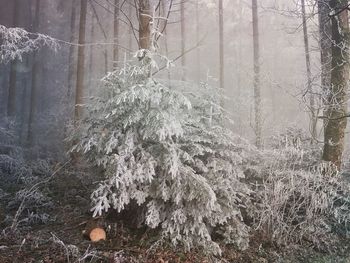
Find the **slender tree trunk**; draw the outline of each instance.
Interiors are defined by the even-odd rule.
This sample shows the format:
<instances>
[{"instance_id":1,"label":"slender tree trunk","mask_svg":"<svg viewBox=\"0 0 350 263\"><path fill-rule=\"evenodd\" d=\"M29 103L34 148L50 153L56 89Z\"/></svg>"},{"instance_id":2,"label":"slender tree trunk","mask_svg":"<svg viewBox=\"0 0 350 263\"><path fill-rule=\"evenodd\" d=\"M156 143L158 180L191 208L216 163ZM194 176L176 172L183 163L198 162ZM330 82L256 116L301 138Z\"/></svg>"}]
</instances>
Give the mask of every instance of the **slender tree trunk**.
<instances>
[{"instance_id":1,"label":"slender tree trunk","mask_svg":"<svg viewBox=\"0 0 350 263\"><path fill-rule=\"evenodd\" d=\"M30 100L30 106L29 115L28 126L27 143L31 146L33 145L34 139L34 122L36 117L37 107L37 96L38 96L37 92L39 80L39 75L38 77L39 71L39 65L37 56L34 52L33 56L32 75L32 76ZM33 27L33 31L36 32L38 31L40 19L40 8L41 0L36 0L35 5L35 15Z\"/></svg>"},{"instance_id":2,"label":"slender tree trunk","mask_svg":"<svg viewBox=\"0 0 350 263\"><path fill-rule=\"evenodd\" d=\"M258 11L257 0L252 0L252 6L253 28L253 35L254 57L254 89L255 123L256 145L260 149L262 146L262 111L261 98L260 75L260 68L259 39L258 16Z\"/></svg>"},{"instance_id":3,"label":"slender tree trunk","mask_svg":"<svg viewBox=\"0 0 350 263\"><path fill-rule=\"evenodd\" d=\"M276 87L273 86L275 85L270 85L270 89L271 107L271 114L273 123L279 123L277 116L279 116L278 113L278 109L276 101L276 97L279 98L276 95ZM279 74L279 70L280 70L279 66L277 63L273 63L273 64L272 72L276 72L274 73ZM280 55L279 51L276 48L273 53L274 58L278 58Z\"/></svg>"},{"instance_id":4,"label":"slender tree trunk","mask_svg":"<svg viewBox=\"0 0 350 263\"><path fill-rule=\"evenodd\" d=\"M196 42L198 45L199 41L200 24L199 17L199 3L200 2L196 1ZM196 50L196 57L197 67L197 79L198 83L200 82L201 78L201 69L200 62L201 64L200 55L200 48L199 46Z\"/></svg>"},{"instance_id":5,"label":"slender tree trunk","mask_svg":"<svg viewBox=\"0 0 350 263\"><path fill-rule=\"evenodd\" d=\"M133 52L133 29L130 24L128 27L128 46ZM128 16L131 21L133 10L134 10L132 5L130 4L129 3L128 12ZM129 59L132 55L129 51Z\"/></svg>"},{"instance_id":6,"label":"slender tree trunk","mask_svg":"<svg viewBox=\"0 0 350 263\"><path fill-rule=\"evenodd\" d=\"M164 21L164 30L163 35L164 33L164 39L165 53L167 58L169 58L169 51L168 40L168 36L167 25L168 21ZM166 13L167 11L165 7L166 2L168 2L165 0L163 0L161 1L162 7L163 16L166 17L167 15ZM167 75L169 83L170 82L171 76L170 70L167 70Z\"/></svg>"},{"instance_id":7,"label":"slender tree trunk","mask_svg":"<svg viewBox=\"0 0 350 263\"><path fill-rule=\"evenodd\" d=\"M139 0L139 48L142 49L150 49L150 36L151 38L150 31L150 20L151 22L150 13L150 4L149 0Z\"/></svg>"},{"instance_id":8,"label":"slender tree trunk","mask_svg":"<svg viewBox=\"0 0 350 263\"><path fill-rule=\"evenodd\" d=\"M165 51L167 58L169 55L169 50L167 36L167 30L166 26L168 21L165 21L164 19L162 26L164 26L164 33L163 31L164 37L164 45ZM166 0L162 0L161 3L163 17L166 17L167 14L165 13L167 12L166 7L165 5L167 1Z\"/></svg>"},{"instance_id":9,"label":"slender tree trunk","mask_svg":"<svg viewBox=\"0 0 350 263\"><path fill-rule=\"evenodd\" d=\"M330 89L332 64L331 61L332 54L331 47L332 46L331 39L331 21L329 17L329 12L330 14L331 9L329 5L329 1L323 0L318 0L318 7L319 29L319 45L320 49L321 69L321 87L323 96L321 98L322 104L324 108L323 111L323 115L326 116L328 115L327 110L327 99L326 95ZM324 129L328 121L324 120Z\"/></svg>"},{"instance_id":10,"label":"slender tree trunk","mask_svg":"<svg viewBox=\"0 0 350 263\"><path fill-rule=\"evenodd\" d=\"M93 13L93 18L95 18L98 25L104 37L104 39L107 43L108 41L108 35L102 23L94 6L93 3L90 2ZM104 73L107 74L108 72L108 50L107 45L103 51L104 59ZM107 10L109 10L108 8Z\"/></svg>"},{"instance_id":11,"label":"slender tree trunk","mask_svg":"<svg viewBox=\"0 0 350 263\"><path fill-rule=\"evenodd\" d=\"M303 33L304 37L305 60L306 61L307 81L307 90L309 94L309 102L311 118L310 117L311 125L311 131L312 139L314 142L317 138L317 119L315 105L315 97L313 91L312 83L311 68L309 45L308 31L306 17L305 4L305 0L301 0L302 14Z\"/></svg>"},{"instance_id":12,"label":"slender tree trunk","mask_svg":"<svg viewBox=\"0 0 350 263\"><path fill-rule=\"evenodd\" d=\"M17 60L10 63L12 64L11 65L10 73L9 86L8 101L7 116L10 117L14 117L16 112L16 101L17 89L16 85L17 81L17 70L16 68L18 64Z\"/></svg>"},{"instance_id":13,"label":"slender tree trunk","mask_svg":"<svg viewBox=\"0 0 350 263\"><path fill-rule=\"evenodd\" d=\"M19 136L19 143L22 147L26 146L26 140L28 135L26 127L26 119L28 111L28 104L30 103L27 98L28 91L30 88L30 86L28 82L21 82L22 93L20 99L20 103L18 106L19 111L18 118L18 130L17 132ZM30 64L30 60L28 55L24 58L26 65Z\"/></svg>"},{"instance_id":14,"label":"slender tree trunk","mask_svg":"<svg viewBox=\"0 0 350 263\"><path fill-rule=\"evenodd\" d=\"M7 116L10 117L14 117L16 112L16 101L17 89L16 85L17 79L17 68L18 62L14 60L11 64L10 74L9 83L9 89L7 103L8 101L7 110ZM19 0L15 0L14 7L14 13L13 17L14 19L13 26L17 28L19 21L19 13L20 5Z\"/></svg>"},{"instance_id":15,"label":"slender tree trunk","mask_svg":"<svg viewBox=\"0 0 350 263\"><path fill-rule=\"evenodd\" d=\"M336 15L331 17L332 39L332 60L331 83L330 90L327 103L328 105L327 123L325 128L324 139L323 160L332 162L340 169L341 165L342 155L344 148L344 140L347 121L346 114L347 116L347 91L349 79L349 56L348 52L349 44L349 31L348 10L346 9ZM330 5L333 10L340 10L349 4L347 0L331 0Z\"/></svg>"},{"instance_id":16,"label":"slender tree trunk","mask_svg":"<svg viewBox=\"0 0 350 263\"><path fill-rule=\"evenodd\" d=\"M94 51L94 47L92 46L90 46L89 59L89 71L88 69L89 75L88 79L89 81L89 89L88 93L89 97L92 96L93 86L93 69ZM90 42L93 43L95 39L95 25L94 16L92 16L91 19L90 38Z\"/></svg>"},{"instance_id":17,"label":"slender tree trunk","mask_svg":"<svg viewBox=\"0 0 350 263\"><path fill-rule=\"evenodd\" d=\"M186 41L185 20L185 0L181 0L180 7L180 16L181 22L180 20L181 30L181 55L182 53L181 61L182 71L183 69L182 79L183 81L186 80L186 66L185 47Z\"/></svg>"},{"instance_id":18,"label":"slender tree trunk","mask_svg":"<svg viewBox=\"0 0 350 263\"><path fill-rule=\"evenodd\" d=\"M331 34L332 30L329 15L331 9L329 5L329 1L325 0L318 0L318 7L319 29L319 41L321 57L321 65L322 69L321 80L322 89L327 91L330 85L331 61Z\"/></svg>"},{"instance_id":19,"label":"slender tree trunk","mask_svg":"<svg viewBox=\"0 0 350 263\"><path fill-rule=\"evenodd\" d=\"M79 44L78 51L77 74L76 88L75 101L75 119L76 121L80 119L81 119L83 110L81 105L83 104L84 77L85 73L84 67L85 65L85 44L86 24L87 4L87 0L81 0L80 16L79 27Z\"/></svg>"},{"instance_id":20,"label":"slender tree trunk","mask_svg":"<svg viewBox=\"0 0 350 263\"><path fill-rule=\"evenodd\" d=\"M118 45L119 41L119 8L120 8L119 4L119 0L115 0L114 3L114 38L113 43L117 44L113 46L113 67L115 68L117 67L117 63L119 59L119 49Z\"/></svg>"},{"instance_id":21,"label":"slender tree trunk","mask_svg":"<svg viewBox=\"0 0 350 263\"><path fill-rule=\"evenodd\" d=\"M104 55L105 72L105 74L106 76L109 70L108 55L108 47L107 45L105 46ZM108 39L109 34L108 34L106 29L105 31L102 27L102 23L99 17L97 12L95 12L96 16L96 21L97 19L99 26L100 24L101 29L104 33L106 43L107 42L109 42ZM109 4L107 7L107 10L109 10ZM112 62L112 66L113 68L113 64Z\"/></svg>"},{"instance_id":22,"label":"slender tree trunk","mask_svg":"<svg viewBox=\"0 0 350 263\"><path fill-rule=\"evenodd\" d=\"M219 77L220 89L224 89L224 44L223 19L223 0L219 0L219 72Z\"/></svg>"},{"instance_id":23,"label":"slender tree trunk","mask_svg":"<svg viewBox=\"0 0 350 263\"><path fill-rule=\"evenodd\" d=\"M70 45L69 47L68 78L67 102L70 110L69 109L69 114L71 114L71 107L73 88L76 85L74 76L76 72L75 70L76 68L76 48L74 45ZM72 0L71 18L70 23L70 41L71 43L75 43L76 39L76 13L77 0Z\"/></svg>"},{"instance_id":24,"label":"slender tree trunk","mask_svg":"<svg viewBox=\"0 0 350 263\"><path fill-rule=\"evenodd\" d=\"M237 112L240 113L241 109L241 102L242 91L241 93L242 87L241 89L242 83L241 71L242 59L242 45L243 47L241 32L239 32L237 38L238 36L238 56L237 54L238 60L236 64L237 74L237 96L239 103L237 103ZM243 124L241 114L238 114L238 122L237 122L239 134L243 136L242 132ZM243 12L242 3L238 0L239 10L239 24L241 25L243 22Z\"/></svg>"}]
</instances>

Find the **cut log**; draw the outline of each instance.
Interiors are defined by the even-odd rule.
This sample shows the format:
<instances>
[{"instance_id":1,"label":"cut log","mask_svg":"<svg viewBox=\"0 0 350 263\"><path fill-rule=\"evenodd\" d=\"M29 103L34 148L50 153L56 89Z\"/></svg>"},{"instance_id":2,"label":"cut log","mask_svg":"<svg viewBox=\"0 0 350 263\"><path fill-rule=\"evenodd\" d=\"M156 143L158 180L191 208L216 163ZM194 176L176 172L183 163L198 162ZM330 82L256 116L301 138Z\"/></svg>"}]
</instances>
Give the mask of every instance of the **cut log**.
<instances>
[{"instance_id":1,"label":"cut log","mask_svg":"<svg viewBox=\"0 0 350 263\"><path fill-rule=\"evenodd\" d=\"M106 233L104 229L100 228L95 228L90 232L89 237L92 242L98 242L102 240L106 240Z\"/></svg>"}]
</instances>

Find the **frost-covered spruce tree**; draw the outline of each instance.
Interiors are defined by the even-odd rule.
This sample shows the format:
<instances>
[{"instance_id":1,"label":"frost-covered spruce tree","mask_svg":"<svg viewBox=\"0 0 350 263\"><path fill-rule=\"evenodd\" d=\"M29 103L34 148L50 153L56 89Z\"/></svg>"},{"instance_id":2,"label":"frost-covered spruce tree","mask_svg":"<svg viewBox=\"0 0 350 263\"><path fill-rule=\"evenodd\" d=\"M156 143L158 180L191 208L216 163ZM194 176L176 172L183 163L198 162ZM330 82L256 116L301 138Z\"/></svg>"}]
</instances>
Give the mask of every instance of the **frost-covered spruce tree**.
<instances>
[{"instance_id":1,"label":"frost-covered spruce tree","mask_svg":"<svg viewBox=\"0 0 350 263\"><path fill-rule=\"evenodd\" d=\"M128 208L128 204L133 201L146 208L144 224L152 228L159 228L163 237L169 239L173 245L180 245L188 249L195 247L204 247L208 253L220 253L220 248L211 238L212 231L218 230L227 242L234 242L242 248L247 245L247 226L242 222L241 209L250 190L240 180L243 175L240 165L242 161L243 143L240 139L232 135L224 126L225 116L219 104L220 99L217 91L204 84L199 87L181 82L171 83L152 77L151 71L156 65L153 52L141 49L135 56L144 58L132 64L128 64L108 74L103 80L107 96L93 99L87 110L86 117L70 139L79 142L73 146L72 151L81 152L88 160L104 168L104 177L92 195L93 215L99 215L112 208L119 212Z\"/></svg>"}]
</instances>

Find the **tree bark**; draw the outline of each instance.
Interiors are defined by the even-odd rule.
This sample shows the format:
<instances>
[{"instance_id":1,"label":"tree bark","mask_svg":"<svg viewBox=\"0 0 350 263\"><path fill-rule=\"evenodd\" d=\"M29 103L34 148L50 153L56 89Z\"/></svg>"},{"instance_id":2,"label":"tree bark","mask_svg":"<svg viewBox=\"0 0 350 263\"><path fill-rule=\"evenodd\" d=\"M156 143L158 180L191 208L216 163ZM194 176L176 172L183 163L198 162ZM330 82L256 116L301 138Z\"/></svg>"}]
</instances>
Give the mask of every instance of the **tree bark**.
<instances>
[{"instance_id":1,"label":"tree bark","mask_svg":"<svg viewBox=\"0 0 350 263\"><path fill-rule=\"evenodd\" d=\"M164 41L165 53L167 58L169 58L169 53L168 38L168 34L167 27L168 21L164 20L163 22L164 30L163 28ZM166 17L167 17L167 12L170 12L171 7L170 5L168 10L166 10L165 5L167 1L168 0L161 0L162 10L163 16ZM169 83L170 82L171 76L170 70L167 70L167 75Z\"/></svg>"},{"instance_id":2,"label":"tree bark","mask_svg":"<svg viewBox=\"0 0 350 263\"><path fill-rule=\"evenodd\" d=\"M16 101L17 89L16 85L17 79L17 66L18 62L16 61L12 61L11 64L10 74L9 83L9 89L7 103L8 103L7 108L7 116L10 117L14 117L16 112ZM15 27L17 27L19 22L19 8L20 8L19 4L19 0L15 0L14 6L13 25Z\"/></svg>"},{"instance_id":3,"label":"tree bark","mask_svg":"<svg viewBox=\"0 0 350 263\"><path fill-rule=\"evenodd\" d=\"M119 38L119 8L120 8L119 4L119 0L115 0L114 3L114 36L113 44L114 42L115 44L113 48L113 67L116 68L119 57L119 49L118 45L119 41L118 36Z\"/></svg>"},{"instance_id":4,"label":"tree bark","mask_svg":"<svg viewBox=\"0 0 350 263\"><path fill-rule=\"evenodd\" d=\"M348 10L346 9L331 17L332 41L331 52L332 50L332 61L331 82L327 104L328 109L327 112L327 121L324 134L324 139L323 160L333 162L340 170L344 145L344 140L347 121L346 114L347 116L347 92L349 77L349 57L348 53L349 43L349 35ZM348 0L331 0L329 2L332 9L336 11L341 9L348 4Z\"/></svg>"},{"instance_id":5,"label":"tree bark","mask_svg":"<svg viewBox=\"0 0 350 263\"><path fill-rule=\"evenodd\" d=\"M79 27L79 44L78 51L77 74L76 88L75 101L75 121L81 119L83 110L81 105L83 104L84 77L85 73L85 68L84 70L85 62L85 46L86 24L87 4L87 0L81 0L80 16Z\"/></svg>"},{"instance_id":6,"label":"tree bark","mask_svg":"<svg viewBox=\"0 0 350 263\"><path fill-rule=\"evenodd\" d=\"M319 29L319 44L320 48L321 66L321 83L322 91L326 91L330 88L331 72L331 32L331 21L328 15L331 10L329 5L329 1L322 0L318 0L318 7Z\"/></svg>"},{"instance_id":7,"label":"tree bark","mask_svg":"<svg viewBox=\"0 0 350 263\"><path fill-rule=\"evenodd\" d=\"M185 21L185 0L181 0L180 7L180 14L181 38L181 56L182 54L181 61L181 65L183 73L182 76L182 80L185 81L186 79L186 65L185 48L186 40Z\"/></svg>"},{"instance_id":8,"label":"tree bark","mask_svg":"<svg viewBox=\"0 0 350 263\"><path fill-rule=\"evenodd\" d=\"M32 76L30 100L30 106L28 123L28 127L27 142L29 146L32 146L34 141L34 123L36 115L37 109L37 96L38 96L37 92L39 80L39 75L38 77L39 71L39 66L38 59L36 55L36 53L33 54ZM35 15L33 27L33 31L36 32L38 31L40 19L40 6L41 0L36 0L35 5Z\"/></svg>"},{"instance_id":9,"label":"tree bark","mask_svg":"<svg viewBox=\"0 0 350 263\"><path fill-rule=\"evenodd\" d=\"M331 20L329 16L331 9L329 5L329 0L325 1L326 0L318 0L318 9L319 31L319 46L320 50L321 72L321 91L322 89L321 101L323 109L323 116L328 116L327 108L328 110L327 101L327 94L330 89L331 81L331 73L332 67L331 58L332 56L331 45L332 47L331 38L332 31L331 26ZM323 121L323 130L325 130L327 124L327 120L325 118Z\"/></svg>"},{"instance_id":10,"label":"tree bark","mask_svg":"<svg viewBox=\"0 0 350 263\"><path fill-rule=\"evenodd\" d=\"M95 7L94 6L92 2L90 2L93 13L92 19L92 21L94 17L95 18L98 25L104 37L104 39L107 43L108 41L108 35L105 28L104 27L97 12ZM103 52L104 58L104 66L105 72L103 73L107 74L108 72L108 50L107 46L106 46ZM107 10L109 10L108 8Z\"/></svg>"},{"instance_id":11,"label":"tree bark","mask_svg":"<svg viewBox=\"0 0 350 263\"><path fill-rule=\"evenodd\" d=\"M196 42L198 45L199 41L200 24L199 17L199 4L197 0L196 2ZM200 83L201 77L201 70L200 61L201 63L200 56L200 48L199 46L196 50L196 54L197 72L197 79L198 83Z\"/></svg>"},{"instance_id":12,"label":"tree bark","mask_svg":"<svg viewBox=\"0 0 350 263\"><path fill-rule=\"evenodd\" d=\"M139 48L142 49L150 49L151 39L150 40L151 35L150 34L150 20L151 22L150 13L150 4L149 0L139 0Z\"/></svg>"},{"instance_id":13,"label":"tree bark","mask_svg":"<svg viewBox=\"0 0 350 263\"><path fill-rule=\"evenodd\" d=\"M71 101L73 87L76 85L74 76L76 71L74 70L76 67L76 48L73 44L69 46L68 77L68 84L67 97L67 101L69 108L71 109L70 104L71 106L72 99ZM72 0L71 18L70 23L70 43L74 43L76 39L76 26L75 28L76 22L76 8L77 2L76 0ZM70 109L69 112L70 114L72 113Z\"/></svg>"},{"instance_id":14,"label":"tree bark","mask_svg":"<svg viewBox=\"0 0 350 263\"><path fill-rule=\"evenodd\" d=\"M223 0L219 0L219 78L220 88L221 90L224 89L224 37L223 26L224 28L223 21Z\"/></svg>"},{"instance_id":15,"label":"tree bark","mask_svg":"<svg viewBox=\"0 0 350 263\"><path fill-rule=\"evenodd\" d=\"M242 76L241 72L242 58L242 45L243 47L242 41L241 32L239 32L237 37L238 37L237 58L236 66L237 70L237 96L239 103L237 103L237 112L240 113L241 109L241 102L240 104L242 93L242 87L241 89L242 83ZM237 4L239 7L239 11L238 18L239 24L243 24L243 10L242 3L238 0ZM238 118L237 123L239 135L243 135L242 133L243 127L243 123L241 114L238 114ZM233 33L237 35L236 31Z\"/></svg>"},{"instance_id":16,"label":"tree bark","mask_svg":"<svg viewBox=\"0 0 350 263\"><path fill-rule=\"evenodd\" d=\"M258 11L257 0L252 0L252 7L253 29L253 37L254 59L254 96L255 124L256 146L260 149L262 146L262 111L261 98L260 75L260 60L259 39L258 16Z\"/></svg>"},{"instance_id":17,"label":"tree bark","mask_svg":"<svg viewBox=\"0 0 350 263\"><path fill-rule=\"evenodd\" d=\"M128 45L129 49L133 51L133 30L134 30L132 25L128 25ZM134 12L134 7L130 4L129 3L128 12L128 16L131 21L133 10ZM133 54L129 52L129 58L132 57Z\"/></svg>"},{"instance_id":18,"label":"tree bark","mask_svg":"<svg viewBox=\"0 0 350 263\"><path fill-rule=\"evenodd\" d=\"M92 96L93 88L93 71L94 53L94 47L92 46L90 46L89 53L89 70L88 68L89 75L88 79L89 83L88 88L89 86L88 95L90 97ZM95 39L95 21L94 16L91 17L90 28L90 43L93 43Z\"/></svg>"},{"instance_id":19,"label":"tree bark","mask_svg":"<svg viewBox=\"0 0 350 263\"><path fill-rule=\"evenodd\" d=\"M302 14L303 33L304 41L305 57L307 76L307 91L309 95L309 103L311 118L310 117L311 125L311 131L312 141L315 141L317 138L317 116L315 106L315 97L313 91L312 83L311 68L311 63L309 49L309 44L308 31L306 18L305 1L306 0L301 0Z\"/></svg>"}]
</instances>

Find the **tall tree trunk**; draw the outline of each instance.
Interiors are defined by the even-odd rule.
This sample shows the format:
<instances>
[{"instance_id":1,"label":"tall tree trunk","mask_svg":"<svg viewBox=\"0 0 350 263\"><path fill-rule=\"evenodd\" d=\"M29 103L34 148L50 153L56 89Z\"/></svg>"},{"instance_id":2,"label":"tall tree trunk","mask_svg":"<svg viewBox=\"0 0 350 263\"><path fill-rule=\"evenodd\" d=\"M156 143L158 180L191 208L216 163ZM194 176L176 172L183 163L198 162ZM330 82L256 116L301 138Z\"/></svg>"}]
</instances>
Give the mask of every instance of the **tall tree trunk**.
<instances>
[{"instance_id":1,"label":"tall tree trunk","mask_svg":"<svg viewBox=\"0 0 350 263\"><path fill-rule=\"evenodd\" d=\"M318 7L319 29L319 45L320 49L321 71L321 84L322 94L324 94L321 99L322 99L322 104L324 108L323 116L327 116L327 101L326 94L330 88L331 78L331 71L332 67L331 62L332 53L331 48L332 45L331 40L331 21L329 17L331 10L329 5L329 1L322 0L318 0ZM324 120L324 129L328 121Z\"/></svg>"},{"instance_id":2,"label":"tall tree trunk","mask_svg":"<svg viewBox=\"0 0 350 263\"><path fill-rule=\"evenodd\" d=\"M31 78L32 80L31 84L30 105L29 115L28 126L27 143L31 146L33 145L34 137L34 123L36 115L37 109L37 98L38 94L37 93L39 78L38 73L39 75L39 64L38 59L36 54L34 52L33 57L32 74ZM38 31L40 19L40 6L41 0L36 0L35 3L35 15L33 27L33 31L36 32Z\"/></svg>"},{"instance_id":3,"label":"tall tree trunk","mask_svg":"<svg viewBox=\"0 0 350 263\"><path fill-rule=\"evenodd\" d=\"M163 23L164 28L163 32L164 38L164 44L166 57L169 58L169 53L168 38L168 34L167 27L168 21L164 20ZM167 1L168 0L163 0L161 1L162 7L162 12L164 17L168 16L167 15L167 12L171 12L170 11L171 8L170 5L168 11L166 10L165 5ZM171 76L170 70L167 70L167 75L169 83L170 82Z\"/></svg>"},{"instance_id":4,"label":"tall tree trunk","mask_svg":"<svg viewBox=\"0 0 350 263\"><path fill-rule=\"evenodd\" d=\"M347 115L347 91L349 79L349 57L348 53L349 43L349 31L348 10L345 9L338 14L331 16L332 40L332 60L331 83L327 104L328 108L327 121L324 134L324 139L323 160L333 162L340 170L344 143L345 131L347 123L347 117L343 117ZM337 11L347 6L349 0L330 0L330 5L333 10Z\"/></svg>"},{"instance_id":5,"label":"tall tree trunk","mask_svg":"<svg viewBox=\"0 0 350 263\"><path fill-rule=\"evenodd\" d=\"M185 0L181 0L180 7L180 13L181 37L181 56L182 54L181 60L181 64L183 72L182 77L182 81L186 80L186 66L185 47L186 41L185 22Z\"/></svg>"},{"instance_id":6,"label":"tall tree trunk","mask_svg":"<svg viewBox=\"0 0 350 263\"><path fill-rule=\"evenodd\" d=\"M330 39L331 33L331 21L329 18L329 14L331 10L328 1L318 0L318 7L319 29L319 41L321 57L321 65L322 69L321 80L322 89L327 91L330 85L331 61L331 37Z\"/></svg>"},{"instance_id":7,"label":"tall tree trunk","mask_svg":"<svg viewBox=\"0 0 350 263\"><path fill-rule=\"evenodd\" d=\"M88 88L89 86L88 96L90 97L92 96L93 86L93 70L94 52L94 47L92 46L90 46L89 53L89 70L88 68L89 75L88 79L89 83ZM93 15L91 18L90 37L90 43L93 43L95 39L95 20Z\"/></svg>"},{"instance_id":8,"label":"tall tree trunk","mask_svg":"<svg viewBox=\"0 0 350 263\"><path fill-rule=\"evenodd\" d=\"M81 0L80 16L79 27L79 44L78 51L77 74L76 88L75 101L75 121L79 120L82 116L83 108L82 110L83 98L84 82L85 68L84 70L85 62L85 46L86 24L87 4L87 0Z\"/></svg>"},{"instance_id":9,"label":"tall tree trunk","mask_svg":"<svg viewBox=\"0 0 350 263\"><path fill-rule=\"evenodd\" d=\"M16 85L17 79L17 68L18 62L16 61L12 61L11 65L9 83L9 89L7 103L8 103L7 108L7 116L10 117L14 117L16 112L16 101L17 89ZM19 0L15 0L14 6L13 25L15 27L17 27L19 22L19 13L20 5Z\"/></svg>"},{"instance_id":10,"label":"tall tree trunk","mask_svg":"<svg viewBox=\"0 0 350 263\"><path fill-rule=\"evenodd\" d=\"M240 113L241 107L241 102L240 104L242 94L241 89L242 91L241 85L242 87L241 67L242 63L242 45L243 47L241 32L239 31L237 36L238 40L238 45L237 49L238 56L237 54L238 61L236 62L237 78L237 96L238 100L237 107L237 112ZM242 25L243 21L243 10L242 3L238 0L237 3L239 7L239 24ZM238 131L240 135L243 135L242 132L243 125L242 118L241 114L238 114L238 122L237 120Z\"/></svg>"},{"instance_id":11,"label":"tall tree trunk","mask_svg":"<svg viewBox=\"0 0 350 263\"><path fill-rule=\"evenodd\" d=\"M196 1L196 42L198 45L199 41L200 24L199 17L199 3L200 2ZM200 48L199 46L196 50L196 54L197 72L197 79L198 83L200 82L201 78L201 70L200 61L201 63L200 56Z\"/></svg>"},{"instance_id":12,"label":"tall tree trunk","mask_svg":"<svg viewBox=\"0 0 350 263\"><path fill-rule=\"evenodd\" d=\"M303 33L304 39L305 59L306 63L307 79L307 91L309 95L309 103L311 118L310 117L311 125L311 131L312 139L313 141L317 139L317 119L315 105L315 97L313 91L312 83L311 68L309 45L308 31L306 17L305 4L305 0L301 0L302 14Z\"/></svg>"},{"instance_id":13,"label":"tall tree trunk","mask_svg":"<svg viewBox=\"0 0 350 263\"><path fill-rule=\"evenodd\" d=\"M142 49L150 49L151 40L150 37L151 37L150 32L150 24L151 20L150 15L150 4L149 0L139 0L139 48Z\"/></svg>"},{"instance_id":14,"label":"tall tree trunk","mask_svg":"<svg viewBox=\"0 0 350 263\"><path fill-rule=\"evenodd\" d=\"M114 47L113 48L113 67L116 68L119 57L119 47L118 45L119 41L118 36L119 38L119 8L120 8L119 4L119 0L115 0L114 3L114 36L113 43L115 43Z\"/></svg>"},{"instance_id":15,"label":"tall tree trunk","mask_svg":"<svg viewBox=\"0 0 350 263\"><path fill-rule=\"evenodd\" d=\"M17 89L16 85L17 81L17 69L18 62L16 61L12 61L11 64L10 74L9 85L8 99L7 116L12 118L13 117L15 116L16 110L16 101Z\"/></svg>"},{"instance_id":16,"label":"tall tree trunk","mask_svg":"<svg viewBox=\"0 0 350 263\"><path fill-rule=\"evenodd\" d=\"M128 46L131 51L133 51L133 29L131 25L128 25ZM130 4L129 3L128 10L128 16L131 21L133 10L134 12L134 7ZM132 57L132 53L129 52L129 58Z\"/></svg>"},{"instance_id":17,"label":"tall tree trunk","mask_svg":"<svg viewBox=\"0 0 350 263\"><path fill-rule=\"evenodd\" d=\"M223 22L223 0L219 0L219 72L219 77L220 89L224 89L224 41Z\"/></svg>"},{"instance_id":18,"label":"tall tree trunk","mask_svg":"<svg viewBox=\"0 0 350 263\"><path fill-rule=\"evenodd\" d=\"M257 0L252 0L252 7L253 29L253 36L254 58L254 91L255 121L255 125L256 145L258 148L262 148L262 111L261 98L260 75L260 60L259 39L258 16L258 11Z\"/></svg>"},{"instance_id":19,"label":"tall tree trunk","mask_svg":"<svg viewBox=\"0 0 350 263\"><path fill-rule=\"evenodd\" d=\"M105 46L104 55L105 72L105 74L106 76L109 70L108 52L108 47L107 45ZM99 17L97 12L95 12L96 16L96 21L97 19L99 26L100 24L101 29L104 33L105 41L108 42L109 42L108 36L109 36L107 29L105 30L103 30L102 23ZM107 9L109 13L109 5L107 5ZM113 63L112 66L113 68Z\"/></svg>"},{"instance_id":20,"label":"tall tree trunk","mask_svg":"<svg viewBox=\"0 0 350 263\"><path fill-rule=\"evenodd\" d=\"M90 2L93 13L93 18L95 18L98 25L104 37L104 39L107 43L108 41L108 35L105 28L104 27L100 19L95 7L94 6L92 2ZM103 51L104 59L104 73L107 74L108 72L108 50L107 45ZM110 9L106 9L107 11Z\"/></svg>"},{"instance_id":21,"label":"tall tree trunk","mask_svg":"<svg viewBox=\"0 0 350 263\"><path fill-rule=\"evenodd\" d=\"M67 108L69 108L69 114L73 113L71 112L72 108L71 108L73 88L76 84L74 76L76 71L75 72L76 66L76 48L73 44L69 46L68 76L68 80L67 101ZM77 11L76 8L77 4L77 0L72 0L71 18L70 23L70 43L75 43L76 39L76 15Z\"/></svg>"}]
</instances>

